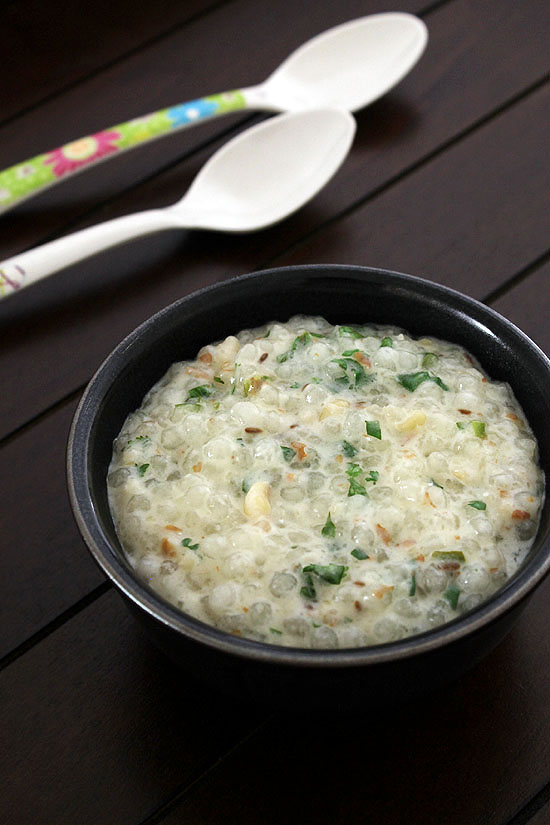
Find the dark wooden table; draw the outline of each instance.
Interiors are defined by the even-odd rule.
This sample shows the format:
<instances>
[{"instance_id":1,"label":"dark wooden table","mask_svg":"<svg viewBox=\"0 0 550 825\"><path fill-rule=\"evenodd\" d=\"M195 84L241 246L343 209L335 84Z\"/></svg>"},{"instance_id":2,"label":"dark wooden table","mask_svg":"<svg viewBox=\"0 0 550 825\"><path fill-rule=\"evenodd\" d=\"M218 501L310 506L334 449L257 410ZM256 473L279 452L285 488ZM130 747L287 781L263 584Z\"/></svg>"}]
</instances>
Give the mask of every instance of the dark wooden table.
<instances>
[{"instance_id":1,"label":"dark wooden table","mask_svg":"<svg viewBox=\"0 0 550 825\"><path fill-rule=\"evenodd\" d=\"M177 231L129 244L64 271L0 304L2 394L0 398L1 521L0 823L14 825L174 825L178 823L404 823L541 825L550 819L550 580L539 589L515 628L496 651L459 681L422 702L382 714L374 701L352 716L345 714L346 697L338 696L322 715L303 706L293 716L234 703L182 674L144 638L114 591L91 560L73 522L65 487L64 457L68 427L82 389L102 359L123 336L154 311L198 287L270 265L329 262L384 266L447 284L484 301L514 321L544 349L550 352L550 85L550 4L545 0L402 0L401 10L419 13L430 29L429 47L415 70L389 95L357 115L358 131L350 155L336 177L307 207L276 227L249 236ZM311 36L348 19L396 7L385 0L320 0L298 4L281 0L163 0L137 5L129 0L97 0L92 4L51 4L24 0L3 3L0 14L3 37L0 95L0 168L107 126L174 103L262 81L292 49ZM184 192L206 159L231 135L260 117L237 114L167 138L74 178L0 218L0 259L72 230L136 210L169 204Z\"/></svg>"}]
</instances>

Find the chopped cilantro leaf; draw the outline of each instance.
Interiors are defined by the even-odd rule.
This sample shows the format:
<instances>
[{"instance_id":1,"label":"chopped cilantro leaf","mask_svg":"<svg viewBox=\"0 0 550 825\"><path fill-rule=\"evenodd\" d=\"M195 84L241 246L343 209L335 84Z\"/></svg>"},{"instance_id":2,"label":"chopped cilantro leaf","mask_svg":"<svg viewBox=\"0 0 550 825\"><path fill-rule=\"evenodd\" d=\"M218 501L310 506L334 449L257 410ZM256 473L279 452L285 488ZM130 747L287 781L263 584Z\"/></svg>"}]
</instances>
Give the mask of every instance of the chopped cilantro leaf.
<instances>
[{"instance_id":1,"label":"chopped cilantro leaf","mask_svg":"<svg viewBox=\"0 0 550 825\"><path fill-rule=\"evenodd\" d=\"M357 449L351 444L347 441L344 440L343 443L342 449L345 456L350 458L354 457L357 453Z\"/></svg>"},{"instance_id":2,"label":"chopped cilantro leaf","mask_svg":"<svg viewBox=\"0 0 550 825\"><path fill-rule=\"evenodd\" d=\"M224 384L225 382L218 376L214 376L214 381L218 383Z\"/></svg>"},{"instance_id":3,"label":"chopped cilantro leaf","mask_svg":"<svg viewBox=\"0 0 550 825\"><path fill-rule=\"evenodd\" d=\"M188 538L184 538L181 542L182 546L183 546L191 550L196 551L198 550L200 545L198 543L192 544L192 539L187 537Z\"/></svg>"},{"instance_id":4,"label":"chopped cilantro leaf","mask_svg":"<svg viewBox=\"0 0 550 825\"><path fill-rule=\"evenodd\" d=\"M348 493L348 497L358 495L362 495L367 497L367 493L366 488L353 478L351 478Z\"/></svg>"},{"instance_id":5,"label":"chopped cilantro leaf","mask_svg":"<svg viewBox=\"0 0 550 825\"><path fill-rule=\"evenodd\" d=\"M352 350L347 350L342 353L342 355L346 357L350 357L354 355L356 353L361 351L358 349L350 349Z\"/></svg>"},{"instance_id":6,"label":"chopped cilantro leaf","mask_svg":"<svg viewBox=\"0 0 550 825\"><path fill-rule=\"evenodd\" d=\"M366 431L369 436L374 437L381 440L381 429L380 424L378 420L373 420L371 421L366 421Z\"/></svg>"},{"instance_id":7,"label":"chopped cilantro leaf","mask_svg":"<svg viewBox=\"0 0 550 825\"><path fill-rule=\"evenodd\" d=\"M297 382L296 382L291 385L290 384L290 388L299 388L300 386L301 385Z\"/></svg>"},{"instance_id":8,"label":"chopped cilantro leaf","mask_svg":"<svg viewBox=\"0 0 550 825\"><path fill-rule=\"evenodd\" d=\"M365 476L365 481L367 482L371 482L374 484L376 484L379 478L379 472L375 470L371 470L368 475Z\"/></svg>"},{"instance_id":9,"label":"chopped cilantro leaf","mask_svg":"<svg viewBox=\"0 0 550 825\"><path fill-rule=\"evenodd\" d=\"M393 341L391 337L387 336L382 339L382 340L380 344L380 347L388 347L393 348Z\"/></svg>"},{"instance_id":10,"label":"chopped cilantro leaf","mask_svg":"<svg viewBox=\"0 0 550 825\"><path fill-rule=\"evenodd\" d=\"M335 537L335 526L331 519L330 512L329 512L324 526L321 531L322 535L328 537Z\"/></svg>"},{"instance_id":11,"label":"chopped cilantro leaf","mask_svg":"<svg viewBox=\"0 0 550 825\"><path fill-rule=\"evenodd\" d=\"M282 635L282 631L276 628L270 627L270 632L277 635Z\"/></svg>"},{"instance_id":12,"label":"chopped cilantro leaf","mask_svg":"<svg viewBox=\"0 0 550 825\"><path fill-rule=\"evenodd\" d=\"M460 590L457 585L453 583L447 589L443 594L446 599L453 610L456 609L459 600Z\"/></svg>"},{"instance_id":13,"label":"chopped cilantro leaf","mask_svg":"<svg viewBox=\"0 0 550 825\"><path fill-rule=\"evenodd\" d=\"M364 560L370 557L368 555L366 552L359 548L355 548L355 549L351 551L351 555L355 557L356 559L360 560Z\"/></svg>"},{"instance_id":14,"label":"chopped cilantro leaf","mask_svg":"<svg viewBox=\"0 0 550 825\"><path fill-rule=\"evenodd\" d=\"M149 463L145 463L140 465L134 465L136 466L138 470L138 474L142 477L143 477L149 467Z\"/></svg>"},{"instance_id":15,"label":"chopped cilantro leaf","mask_svg":"<svg viewBox=\"0 0 550 825\"><path fill-rule=\"evenodd\" d=\"M416 576L414 572L412 575L411 582L408 595L411 597L415 596L416 592Z\"/></svg>"},{"instance_id":16,"label":"chopped cilantro leaf","mask_svg":"<svg viewBox=\"0 0 550 825\"><path fill-rule=\"evenodd\" d=\"M475 500L468 503L468 506L472 507L475 509L482 511L486 510L486 503L482 501L476 500Z\"/></svg>"},{"instance_id":17,"label":"chopped cilantro leaf","mask_svg":"<svg viewBox=\"0 0 550 825\"><path fill-rule=\"evenodd\" d=\"M431 481L430 479L432 485L437 487L440 489L444 489L443 486L438 483L432 478Z\"/></svg>"},{"instance_id":18,"label":"chopped cilantro leaf","mask_svg":"<svg viewBox=\"0 0 550 825\"><path fill-rule=\"evenodd\" d=\"M374 374L367 374L362 366L358 362L353 359L347 358L332 359L333 363L337 363L343 371L344 375L336 379L337 383L347 384L350 389L356 389L361 386L370 383L374 378Z\"/></svg>"},{"instance_id":19,"label":"chopped cilantro leaf","mask_svg":"<svg viewBox=\"0 0 550 825\"><path fill-rule=\"evenodd\" d=\"M280 446L283 453L283 457L286 462L289 463L292 461L296 454L296 452L293 448L286 446Z\"/></svg>"},{"instance_id":20,"label":"chopped cilantro leaf","mask_svg":"<svg viewBox=\"0 0 550 825\"><path fill-rule=\"evenodd\" d=\"M348 566L334 564L324 565L310 564L303 568L303 573L314 573L320 577L324 581L330 584L340 584L343 577L348 570Z\"/></svg>"},{"instance_id":21,"label":"chopped cilantro leaf","mask_svg":"<svg viewBox=\"0 0 550 825\"><path fill-rule=\"evenodd\" d=\"M294 354L299 347L303 347L312 342L312 336L313 335L306 331L295 338L291 346L290 350L280 354L276 359L278 363L283 363L294 356ZM315 337L319 337L316 334Z\"/></svg>"},{"instance_id":22,"label":"chopped cilantro leaf","mask_svg":"<svg viewBox=\"0 0 550 825\"><path fill-rule=\"evenodd\" d=\"M415 391L422 382L431 381L437 384L442 389L446 391L449 389L440 378L432 375L426 371L420 371L420 372L408 374L401 374L397 376L397 380L403 387L411 392Z\"/></svg>"},{"instance_id":23,"label":"chopped cilantro leaf","mask_svg":"<svg viewBox=\"0 0 550 825\"><path fill-rule=\"evenodd\" d=\"M145 435L141 435L133 439L128 441L128 446L138 443L142 446L148 446L151 442L150 437Z\"/></svg>"},{"instance_id":24,"label":"chopped cilantro leaf","mask_svg":"<svg viewBox=\"0 0 550 825\"><path fill-rule=\"evenodd\" d=\"M456 422L456 425L458 429L463 430L465 429L465 424L462 422Z\"/></svg>"},{"instance_id":25,"label":"chopped cilantro leaf","mask_svg":"<svg viewBox=\"0 0 550 825\"><path fill-rule=\"evenodd\" d=\"M251 485L249 481L245 479L243 479L241 487L243 493L247 494L249 490L251 486Z\"/></svg>"},{"instance_id":26,"label":"chopped cilantro leaf","mask_svg":"<svg viewBox=\"0 0 550 825\"><path fill-rule=\"evenodd\" d=\"M312 575L304 573L304 578L305 582L304 586L300 590L301 595L310 600L316 600L317 596L316 591L314 585Z\"/></svg>"},{"instance_id":27,"label":"chopped cilantro leaf","mask_svg":"<svg viewBox=\"0 0 550 825\"><path fill-rule=\"evenodd\" d=\"M212 389L206 385L201 385L191 389L188 394L188 398L196 398L209 397L212 393Z\"/></svg>"},{"instance_id":28,"label":"chopped cilantro leaf","mask_svg":"<svg viewBox=\"0 0 550 825\"><path fill-rule=\"evenodd\" d=\"M447 550L445 551L434 551L431 555L433 559L450 560L462 562L465 562L465 556L462 551L454 550Z\"/></svg>"},{"instance_id":29,"label":"chopped cilantro leaf","mask_svg":"<svg viewBox=\"0 0 550 825\"><path fill-rule=\"evenodd\" d=\"M421 367L433 367L439 360L438 356L434 353L430 352L426 352L422 358Z\"/></svg>"},{"instance_id":30,"label":"chopped cilantro leaf","mask_svg":"<svg viewBox=\"0 0 550 825\"><path fill-rule=\"evenodd\" d=\"M363 337L361 333L349 326L340 326L338 332L339 337L347 335L355 339L358 339Z\"/></svg>"},{"instance_id":31,"label":"chopped cilantro leaf","mask_svg":"<svg viewBox=\"0 0 550 825\"><path fill-rule=\"evenodd\" d=\"M471 423L475 436L482 439L486 438L485 427L485 423L474 419Z\"/></svg>"}]
</instances>

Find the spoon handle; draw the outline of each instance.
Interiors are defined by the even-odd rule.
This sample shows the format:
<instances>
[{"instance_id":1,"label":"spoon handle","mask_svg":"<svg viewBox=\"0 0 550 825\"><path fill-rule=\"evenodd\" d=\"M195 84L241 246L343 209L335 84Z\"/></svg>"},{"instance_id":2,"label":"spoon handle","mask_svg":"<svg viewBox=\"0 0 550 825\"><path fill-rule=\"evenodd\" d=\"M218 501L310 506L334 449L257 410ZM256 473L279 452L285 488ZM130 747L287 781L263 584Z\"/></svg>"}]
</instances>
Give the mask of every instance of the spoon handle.
<instances>
[{"instance_id":1,"label":"spoon handle","mask_svg":"<svg viewBox=\"0 0 550 825\"><path fill-rule=\"evenodd\" d=\"M245 110L252 105L255 87L249 89L235 90L210 96L169 107L109 128L59 147L17 164L0 172L0 214L29 198L81 171L132 148L208 119L231 112Z\"/></svg>"},{"instance_id":2,"label":"spoon handle","mask_svg":"<svg viewBox=\"0 0 550 825\"><path fill-rule=\"evenodd\" d=\"M173 220L168 209L144 211L124 216L84 229L42 245L8 259L0 263L0 300L61 269L95 254L101 251L137 237L182 225Z\"/></svg>"}]
</instances>

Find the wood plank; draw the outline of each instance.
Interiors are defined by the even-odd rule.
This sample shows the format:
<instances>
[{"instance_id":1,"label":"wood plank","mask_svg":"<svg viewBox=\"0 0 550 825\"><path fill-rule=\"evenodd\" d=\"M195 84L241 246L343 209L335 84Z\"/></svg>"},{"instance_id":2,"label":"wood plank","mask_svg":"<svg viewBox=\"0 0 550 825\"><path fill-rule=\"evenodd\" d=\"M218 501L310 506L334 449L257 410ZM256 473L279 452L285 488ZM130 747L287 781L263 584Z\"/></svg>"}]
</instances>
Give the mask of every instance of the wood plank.
<instances>
[{"instance_id":1,"label":"wood plank","mask_svg":"<svg viewBox=\"0 0 550 825\"><path fill-rule=\"evenodd\" d=\"M236 822L243 824L263 822L314 823L382 822L386 825L408 822L426 825L501 825L548 780L550 759L550 715L548 711L547 675L550 664L550 641L545 628L550 617L550 581L546 581L512 632L490 657L453 685L411 706L388 710L382 704L370 703L362 713L346 714L346 697L338 696L320 720L304 706L291 715L280 714L174 804L161 823L165 825L196 822L208 825Z\"/></svg>"},{"instance_id":2,"label":"wood plank","mask_svg":"<svg viewBox=\"0 0 550 825\"><path fill-rule=\"evenodd\" d=\"M511 320L540 346L550 356L550 329L548 321L550 316L550 263L546 263L517 285L492 303L493 308Z\"/></svg>"},{"instance_id":3,"label":"wood plank","mask_svg":"<svg viewBox=\"0 0 550 825\"><path fill-rule=\"evenodd\" d=\"M3 788L0 800L0 821L12 825L104 825L110 823L133 825L148 816L177 788L192 781L231 746L252 730L262 716L236 702L221 701L218 695L175 668L145 640L116 593L109 592L0 674L2 744L0 762Z\"/></svg>"},{"instance_id":4,"label":"wood plank","mask_svg":"<svg viewBox=\"0 0 550 825\"><path fill-rule=\"evenodd\" d=\"M0 120L5 120L97 71L105 65L170 30L175 26L180 26L196 14L206 12L213 5L212 0L187 0L184 5L178 0L162 0L144 5L136 14L136 5L129 0L96 0L92 8L77 7L53 10L51 5L35 0L4 3L0 11L0 23L3 34L3 82L0 88Z\"/></svg>"},{"instance_id":5,"label":"wood plank","mask_svg":"<svg viewBox=\"0 0 550 825\"><path fill-rule=\"evenodd\" d=\"M287 255L283 251L382 183L379 175L390 175L444 137L442 120L434 114L405 125L399 143L410 147L401 151L394 145L400 115L389 103L386 112L378 151L372 161L360 135L341 172L315 200L281 225L245 238L199 233L167 233L114 250L64 271L0 305L0 318L8 340L0 355L0 366L14 390L0 400L0 434L7 433L83 383L115 343L149 314L199 286L261 267L266 261L279 263L333 261L392 267L449 283L481 297L547 248L548 211L545 207L549 170L545 152L545 129L531 129L532 118L548 126L546 86L459 143L341 221L337 221ZM183 190L207 156L205 151L93 215L91 222L140 208L165 204ZM428 67L432 85L439 70L427 60L404 83L427 83L421 67ZM449 79L444 91L445 134L449 136L448 94L455 94ZM497 218L489 241L480 229L494 214ZM485 54L489 44L485 28L476 42L476 49ZM433 121L439 123L436 136L430 131ZM446 18L447 27L463 18ZM43 368L55 362L55 373ZM479 179L484 184L478 198ZM478 71L483 67L471 58ZM480 104L480 95L471 95Z\"/></svg>"},{"instance_id":6,"label":"wood plank","mask_svg":"<svg viewBox=\"0 0 550 825\"><path fill-rule=\"evenodd\" d=\"M275 263L283 265L305 263L315 260L353 264L370 264L413 273L467 292L478 299L500 286L526 265L549 250L550 212L545 206L550 179L550 164L544 150L549 132L550 83L546 83L510 110L500 115L375 199L303 244L300 248L279 257ZM541 127L533 130L532 123Z\"/></svg>"},{"instance_id":7,"label":"wood plank","mask_svg":"<svg viewBox=\"0 0 550 825\"><path fill-rule=\"evenodd\" d=\"M65 478L65 447L70 422L76 405L74 401L64 405L41 421L40 426L32 427L5 445L2 450L2 459L5 470L0 476L0 499L2 503L0 574L2 589L0 632L0 659L104 581L104 577L90 557L78 532L68 502Z\"/></svg>"}]
</instances>

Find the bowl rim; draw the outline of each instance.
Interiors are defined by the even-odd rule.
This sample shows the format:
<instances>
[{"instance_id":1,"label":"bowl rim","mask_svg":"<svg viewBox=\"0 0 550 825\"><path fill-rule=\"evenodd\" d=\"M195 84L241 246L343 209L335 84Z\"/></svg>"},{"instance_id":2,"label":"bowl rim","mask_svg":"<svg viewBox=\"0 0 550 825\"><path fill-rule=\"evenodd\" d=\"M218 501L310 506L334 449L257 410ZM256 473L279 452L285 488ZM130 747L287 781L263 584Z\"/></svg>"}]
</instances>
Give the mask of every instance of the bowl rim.
<instances>
[{"instance_id":1,"label":"bowl rim","mask_svg":"<svg viewBox=\"0 0 550 825\"><path fill-rule=\"evenodd\" d=\"M388 269L341 264L308 264L265 269L234 277L195 290L156 312L131 331L107 356L99 366L87 386L74 413L68 438L66 467L69 499L78 528L93 558L115 586L126 598L152 618L186 638L233 657L294 667L311 668L329 665L334 668L371 666L430 653L481 632L519 605L539 585L550 570L550 526L539 539L539 546L534 556L499 590L477 608L438 627L396 641L363 647L322 649L282 646L235 636L199 620L170 604L137 577L121 560L101 528L89 489L88 444L94 417L93 410L112 382L109 376L113 368L123 366L131 346L167 315L178 311L180 307L214 291L231 289L232 285L290 271L297 273L342 273L389 277L395 281L420 287L434 297L453 299L453 311L466 310L471 319L480 314L486 321L493 319L515 334L545 364L550 376L550 359L521 329L492 308L450 287L415 276Z\"/></svg>"}]
</instances>

